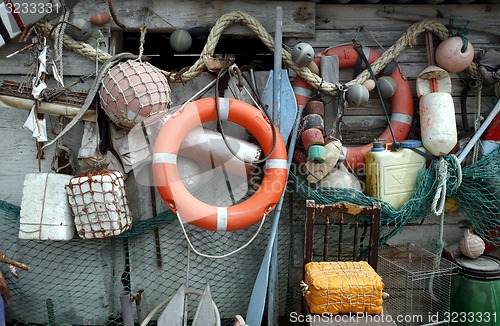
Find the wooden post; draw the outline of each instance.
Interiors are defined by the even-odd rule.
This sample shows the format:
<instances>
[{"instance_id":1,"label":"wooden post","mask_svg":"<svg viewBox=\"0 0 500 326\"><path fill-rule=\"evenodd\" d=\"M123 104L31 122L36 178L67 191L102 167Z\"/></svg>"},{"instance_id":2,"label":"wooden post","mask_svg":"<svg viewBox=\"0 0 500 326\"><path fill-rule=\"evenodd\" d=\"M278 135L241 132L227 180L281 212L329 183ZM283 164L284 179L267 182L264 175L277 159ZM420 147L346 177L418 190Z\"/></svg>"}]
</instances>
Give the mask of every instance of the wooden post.
<instances>
[{"instance_id":1,"label":"wooden post","mask_svg":"<svg viewBox=\"0 0 500 326\"><path fill-rule=\"evenodd\" d=\"M335 83L339 83L339 58L336 56L321 56L320 61L320 66L321 76L326 82ZM329 95L330 100L325 101L324 106L325 111L324 118L324 126L325 134L327 135L331 134L336 135L338 131L337 128L337 123L340 118L337 110L335 98Z\"/></svg>"}]
</instances>

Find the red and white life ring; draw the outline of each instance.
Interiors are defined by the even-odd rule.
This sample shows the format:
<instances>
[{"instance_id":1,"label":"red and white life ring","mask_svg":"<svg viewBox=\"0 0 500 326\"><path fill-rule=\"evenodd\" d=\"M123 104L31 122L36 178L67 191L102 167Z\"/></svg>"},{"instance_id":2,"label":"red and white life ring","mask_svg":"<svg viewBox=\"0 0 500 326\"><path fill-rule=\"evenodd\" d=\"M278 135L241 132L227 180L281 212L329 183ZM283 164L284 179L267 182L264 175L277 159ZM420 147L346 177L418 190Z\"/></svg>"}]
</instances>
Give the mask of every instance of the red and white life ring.
<instances>
[{"instance_id":1,"label":"red and white life ring","mask_svg":"<svg viewBox=\"0 0 500 326\"><path fill-rule=\"evenodd\" d=\"M391 98L391 117L390 122L397 140L398 141L404 140L408 135L410 131L414 110L413 96L407 78L398 67L391 76L396 81L396 92ZM319 56L339 56L339 68L351 68L355 67L358 57L358 53L351 44L343 46L332 47L320 52ZM352 169L356 170L364 167L365 159L365 154L371 149L372 145L367 143L367 145L354 147L343 147L343 151L346 157L346 162ZM310 85L301 77L297 76L292 84L296 99L297 105L304 107L309 100L314 87ZM371 65L382 54L372 49L363 47L364 54ZM392 141L392 137L388 126L383 133L377 138L387 141ZM315 64L319 64L319 57L314 58Z\"/></svg>"},{"instance_id":2,"label":"red and white life ring","mask_svg":"<svg viewBox=\"0 0 500 326\"><path fill-rule=\"evenodd\" d=\"M181 143L190 130L203 123L217 120L214 98L205 98L187 104L184 109L175 116L168 119L159 132L154 146L152 167L155 182L160 194L167 205L174 213L178 212L181 218L193 225L207 230L230 231L241 229L249 226L259 221L276 206L285 188L288 171L287 166L287 154L285 145L277 129L271 125L261 111L246 102L228 98L218 98L219 119L236 123L247 129L258 141L264 154L268 156L272 149L272 154L266 162L264 176L259 189L249 198L243 202L227 207L218 207L207 204L194 197L185 187L179 177L177 166L177 156ZM273 150L273 127L276 132L276 142Z\"/></svg>"}]
</instances>

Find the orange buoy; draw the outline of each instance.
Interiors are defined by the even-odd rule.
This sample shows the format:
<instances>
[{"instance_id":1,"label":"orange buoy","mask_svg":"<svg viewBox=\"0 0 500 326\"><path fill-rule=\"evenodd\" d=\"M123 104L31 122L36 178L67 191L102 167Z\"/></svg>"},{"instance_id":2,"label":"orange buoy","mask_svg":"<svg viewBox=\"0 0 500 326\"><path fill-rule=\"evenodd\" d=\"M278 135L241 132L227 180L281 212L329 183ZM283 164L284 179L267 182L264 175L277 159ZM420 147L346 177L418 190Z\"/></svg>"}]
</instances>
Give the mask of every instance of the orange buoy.
<instances>
[{"instance_id":1,"label":"orange buoy","mask_svg":"<svg viewBox=\"0 0 500 326\"><path fill-rule=\"evenodd\" d=\"M448 38L440 43L436 50L435 56L437 65L451 73L456 73L465 70L472 62L474 58L474 49L470 41L467 41L467 45L465 47L462 38L458 36Z\"/></svg>"},{"instance_id":2,"label":"orange buoy","mask_svg":"<svg viewBox=\"0 0 500 326\"><path fill-rule=\"evenodd\" d=\"M391 101L392 111L390 123L397 141L401 141L407 137L410 131L414 110L413 96L410 86L406 77L398 67L391 75L396 84L396 92L390 99ZM339 57L339 68L351 68L355 67L358 57L358 53L352 45L344 45L346 46L331 47L321 52L313 61L318 64L321 56L329 56L333 55ZM363 168L365 163L365 155L371 148L371 144L354 147L343 147L346 159L346 164L355 170ZM297 76L292 84L298 106L305 107L311 96L314 87L310 85L301 77ZM380 57L381 53L369 48L363 48L366 58L370 64ZM377 138L385 140L383 142L392 141L392 136L388 126L383 133Z\"/></svg>"},{"instance_id":3,"label":"orange buoy","mask_svg":"<svg viewBox=\"0 0 500 326\"><path fill-rule=\"evenodd\" d=\"M221 120L234 122L244 127L257 139L265 155L272 153L266 162L264 176L259 189L248 199L235 205L226 207L216 207L201 201L192 195L183 184L180 178L177 163L177 155L182 142L189 131L202 123L217 120L216 103L214 98L205 98L186 104L183 110L176 113L165 122L160 131L154 146L152 167L155 183L162 198L170 209L188 223L207 230L220 231L231 231L245 228L261 220L264 216L272 211L278 202L285 188L288 171L287 166L287 154L285 145L278 131L258 109L247 103L236 99L224 98L218 98L219 116ZM273 145L273 127L276 137Z\"/></svg>"},{"instance_id":4,"label":"orange buoy","mask_svg":"<svg viewBox=\"0 0 500 326\"><path fill-rule=\"evenodd\" d=\"M108 13L100 13L93 15L89 20L93 25L97 26L101 26L109 22L111 17Z\"/></svg>"}]
</instances>

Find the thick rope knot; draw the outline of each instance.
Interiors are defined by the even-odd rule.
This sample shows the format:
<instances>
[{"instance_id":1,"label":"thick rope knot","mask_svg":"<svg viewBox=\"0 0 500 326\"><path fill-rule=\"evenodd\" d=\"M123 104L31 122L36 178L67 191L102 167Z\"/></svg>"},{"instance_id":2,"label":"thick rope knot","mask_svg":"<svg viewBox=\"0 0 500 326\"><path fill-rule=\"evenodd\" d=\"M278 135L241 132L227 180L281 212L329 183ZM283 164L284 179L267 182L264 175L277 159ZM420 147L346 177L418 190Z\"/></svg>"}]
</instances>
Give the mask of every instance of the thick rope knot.
<instances>
[{"instance_id":1,"label":"thick rope knot","mask_svg":"<svg viewBox=\"0 0 500 326\"><path fill-rule=\"evenodd\" d=\"M432 213L438 216L444 211L446 197L454 195L457 191L462 181L462 172L460 163L455 155L451 154L445 157L441 157L435 167L436 171L435 175L436 175L437 188L431 207Z\"/></svg>"},{"instance_id":2,"label":"thick rope knot","mask_svg":"<svg viewBox=\"0 0 500 326\"><path fill-rule=\"evenodd\" d=\"M460 163L458 159L454 154L450 154L443 158L448 162L448 167L447 186L446 184L447 193L446 191L447 196L454 196L458 190L462 182L462 169Z\"/></svg>"},{"instance_id":3,"label":"thick rope knot","mask_svg":"<svg viewBox=\"0 0 500 326\"><path fill-rule=\"evenodd\" d=\"M431 211L434 215L439 216L443 212L445 204L446 196L447 185L448 173L448 163L442 156L436 166L436 179L438 184L434 198L431 207Z\"/></svg>"}]
</instances>

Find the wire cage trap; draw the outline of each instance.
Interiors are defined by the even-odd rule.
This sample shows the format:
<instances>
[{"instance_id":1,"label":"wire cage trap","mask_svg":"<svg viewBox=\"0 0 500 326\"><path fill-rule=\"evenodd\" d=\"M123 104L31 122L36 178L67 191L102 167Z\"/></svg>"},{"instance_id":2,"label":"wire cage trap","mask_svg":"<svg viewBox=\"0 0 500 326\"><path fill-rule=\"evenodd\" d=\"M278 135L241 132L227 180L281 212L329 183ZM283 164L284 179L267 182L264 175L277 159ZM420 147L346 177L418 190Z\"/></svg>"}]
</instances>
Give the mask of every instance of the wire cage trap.
<instances>
[{"instance_id":1,"label":"wire cage trap","mask_svg":"<svg viewBox=\"0 0 500 326\"><path fill-rule=\"evenodd\" d=\"M379 249L378 273L382 278L385 285L384 291L390 295L384 301L384 312L391 316L398 326L422 325L439 323L444 325L449 316L451 285L451 276L456 273L456 265L449 261L440 257L433 253L410 244L403 244L392 246L385 246Z\"/></svg>"}]
</instances>

